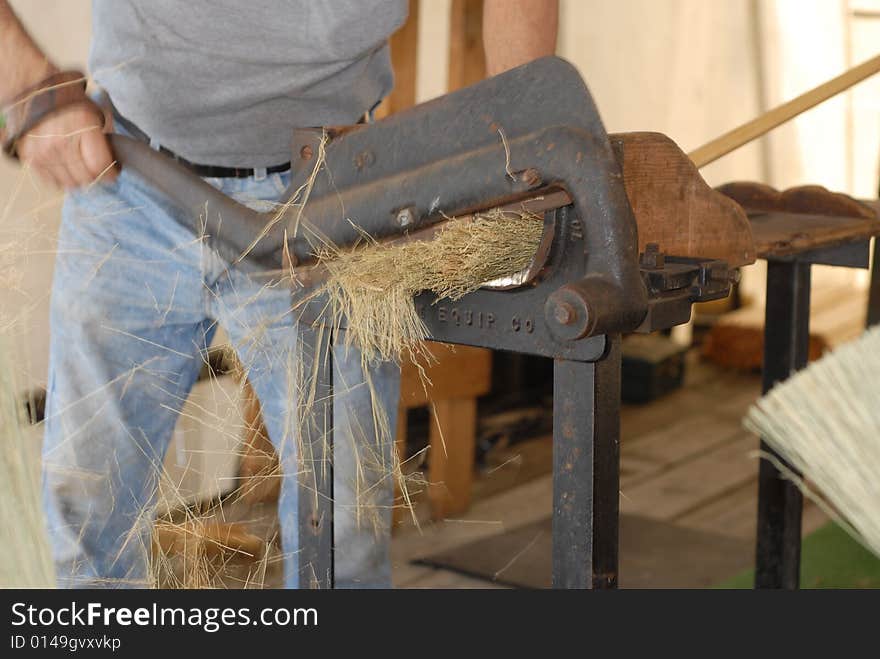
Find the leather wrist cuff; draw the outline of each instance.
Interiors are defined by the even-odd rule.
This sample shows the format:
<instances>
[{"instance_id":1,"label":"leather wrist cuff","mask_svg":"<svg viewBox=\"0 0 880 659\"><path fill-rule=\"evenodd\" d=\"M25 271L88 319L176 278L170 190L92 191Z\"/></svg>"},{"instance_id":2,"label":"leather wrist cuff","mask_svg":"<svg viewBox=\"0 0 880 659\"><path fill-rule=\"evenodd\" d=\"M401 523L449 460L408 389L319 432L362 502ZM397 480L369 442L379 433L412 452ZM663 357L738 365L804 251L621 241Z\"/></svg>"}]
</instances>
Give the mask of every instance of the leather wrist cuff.
<instances>
[{"instance_id":1,"label":"leather wrist cuff","mask_svg":"<svg viewBox=\"0 0 880 659\"><path fill-rule=\"evenodd\" d=\"M80 71L64 71L50 76L39 83L27 89L4 105L5 127L0 135L3 150L8 156L17 157L17 142L50 115L64 108L79 104L94 106L96 115L103 119L103 112L86 96L86 76Z\"/></svg>"}]
</instances>

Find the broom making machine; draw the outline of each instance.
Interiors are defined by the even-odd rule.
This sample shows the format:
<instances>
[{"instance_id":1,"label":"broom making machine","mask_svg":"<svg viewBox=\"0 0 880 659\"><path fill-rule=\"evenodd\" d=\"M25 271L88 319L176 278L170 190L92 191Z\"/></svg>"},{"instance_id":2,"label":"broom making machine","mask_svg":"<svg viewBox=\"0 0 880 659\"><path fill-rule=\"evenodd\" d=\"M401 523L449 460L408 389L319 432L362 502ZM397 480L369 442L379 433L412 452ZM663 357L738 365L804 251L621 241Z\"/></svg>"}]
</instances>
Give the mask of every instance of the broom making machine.
<instances>
[{"instance_id":1,"label":"broom making machine","mask_svg":"<svg viewBox=\"0 0 880 659\"><path fill-rule=\"evenodd\" d=\"M623 333L659 331L689 321L692 304L727 296L742 267L761 257L784 263L772 300L791 298L771 313L782 366L766 365L778 380L798 365L804 336L804 296L809 300L809 262L867 267L868 239L879 232L873 211L850 199L811 187L780 194L759 186L741 184L723 193L709 188L686 155L667 137L653 133L607 135L589 92L575 68L557 57L541 59L373 124L337 128L293 131L291 200L305 185L309 190L306 206L284 206L282 212L258 213L222 195L183 166L131 138L112 136L116 159L168 197L223 256L259 277L295 276L290 294L300 322L295 323L314 402L299 415L304 476L300 479L300 566L303 585L333 587L332 352L319 356L319 343L340 330L319 294L323 274L301 225L311 226L332 245L351 246L366 234L379 241L429 239L448 219L497 208L524 210L521 222L543 217L543 238L526 271L501 284L490 284L453 302L422 293L414 302L432 340L554 358L553 461L553 586L560 588L616 587L618 578L620 339ZM774 574L761 585L791 585L778 574L790 573L800 529L792 487L762 468L762 521L758 563ZM329 176L312 176L320 156Z\"/></svg>"}]
</instances>

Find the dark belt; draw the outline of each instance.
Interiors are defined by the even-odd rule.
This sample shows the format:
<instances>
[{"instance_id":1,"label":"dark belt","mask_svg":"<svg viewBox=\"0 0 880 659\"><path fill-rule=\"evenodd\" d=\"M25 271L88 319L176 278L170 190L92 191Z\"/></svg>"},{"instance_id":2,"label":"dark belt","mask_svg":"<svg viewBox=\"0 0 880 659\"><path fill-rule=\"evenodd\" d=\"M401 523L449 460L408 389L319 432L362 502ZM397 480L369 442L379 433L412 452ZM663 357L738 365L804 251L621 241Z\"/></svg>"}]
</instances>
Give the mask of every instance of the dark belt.
<instances>
[{"instance_id":1,"label":"dark belt","mask_svg":"<svg viewBox=\"0 0 880 659\"><path fill-rule=\"evenodd\" d=\"M201 177L226 178L246 178L253 177L257 171L253 168L241 168L199 164L191 162L161 145L158 150L182 164ZM150 137L132 122L122 116L113 108L113 119L135 138L148 143L152 142ZM289 171L291 164L287 162L282 164L265 168L266 174L280 173Z\"/></svg>"}]
</instances>

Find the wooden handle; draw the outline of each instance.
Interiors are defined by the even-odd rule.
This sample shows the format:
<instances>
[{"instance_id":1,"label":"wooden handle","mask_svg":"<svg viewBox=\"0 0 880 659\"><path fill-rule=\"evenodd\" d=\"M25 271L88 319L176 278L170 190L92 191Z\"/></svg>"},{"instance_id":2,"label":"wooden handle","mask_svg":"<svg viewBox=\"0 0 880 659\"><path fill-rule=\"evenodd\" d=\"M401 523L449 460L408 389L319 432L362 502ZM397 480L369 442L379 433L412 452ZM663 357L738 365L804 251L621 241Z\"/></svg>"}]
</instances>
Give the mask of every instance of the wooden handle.
<instances>
[{"instance_id":1,"label":"wooden handle","mask_svg":"<svg viewBox=\"0 0 880 659\"><path fill-rule=\"evenodd\" d=\"M757 138L783 123L788 121L805 111L849 88L868 77L880 71L880 54L832 79L732 130L711 141L688 154L698 169Z\"/></svg>"}]
</instances>

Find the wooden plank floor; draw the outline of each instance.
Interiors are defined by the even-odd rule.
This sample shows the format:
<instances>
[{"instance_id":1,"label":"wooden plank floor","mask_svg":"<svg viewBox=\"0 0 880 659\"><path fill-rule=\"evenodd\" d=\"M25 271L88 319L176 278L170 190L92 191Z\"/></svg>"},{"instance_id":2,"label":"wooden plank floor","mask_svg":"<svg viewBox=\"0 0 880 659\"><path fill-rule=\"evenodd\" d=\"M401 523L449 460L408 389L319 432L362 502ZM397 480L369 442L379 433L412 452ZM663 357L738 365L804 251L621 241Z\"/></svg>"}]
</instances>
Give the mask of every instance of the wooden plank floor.
<instances>
[{"instance_id":1,"label":"wooden plank floor","mask_svg":"<svg viewBox=\"0 0 880 659\"><path fill-rule=\"evenodd\" d=\"M686 386L649 405L624 405L621 418L621 469L620 506L622 512L750 542L754 541L757 501L757 439L742 429L740 420L761 389L758 375L731 372L700 361L693 350L688 356ZM465 515L440 522L431 522L424 490L415 497L415 522L408 513L396 529L392 544L393 582L395 587L426 588L496 588L492 582L466 577L452 571L412 564L415 559L435 554L527 524L544 520L550 515L552 492L552 438L545 436L491 450L474 487L474 503ZM265 563L255 567L248 562L237 571L225 570L223 584L237 589L253 582L271 588L281 586L281 550L274 545ZM255 506L237 501L224 508L225 521L242 521L261 537L272 539L278 534L275 503ZM804 513L804 533L812 532L827 520L815 505L807 503ZM718 574L718 581L732 575Z\"/></svg>"},{"instance_id":2,"label":"wooden plank floor","mask_svg":"<svg viewBox=\"0 0 880 659\"><path fill-rule=\"evenodd\" d=\"M741 428L741 417L760 392L759 376L729 372L699 361L695 353L689 354L686 386L656 402L640 406L624 406L621 421L621 511L706 531L752 541L755 533L757 498L757 439ZM544 437L515 445L490 457L492 463L477 482L474 506L460 518L431 524L422 507L417 508L418 529L410 519L397 528L392 548L394 587L435 588L489 588L498 586L441 569L411 565L413 559L459 546L546 517L551 509L550 438ZM825 514L808 502L804 512L804 533L808 533L825 523ZM511 477L509 471L515 469L529 479L499 494L492 481Z\"/></svg>"}]
</instances>

